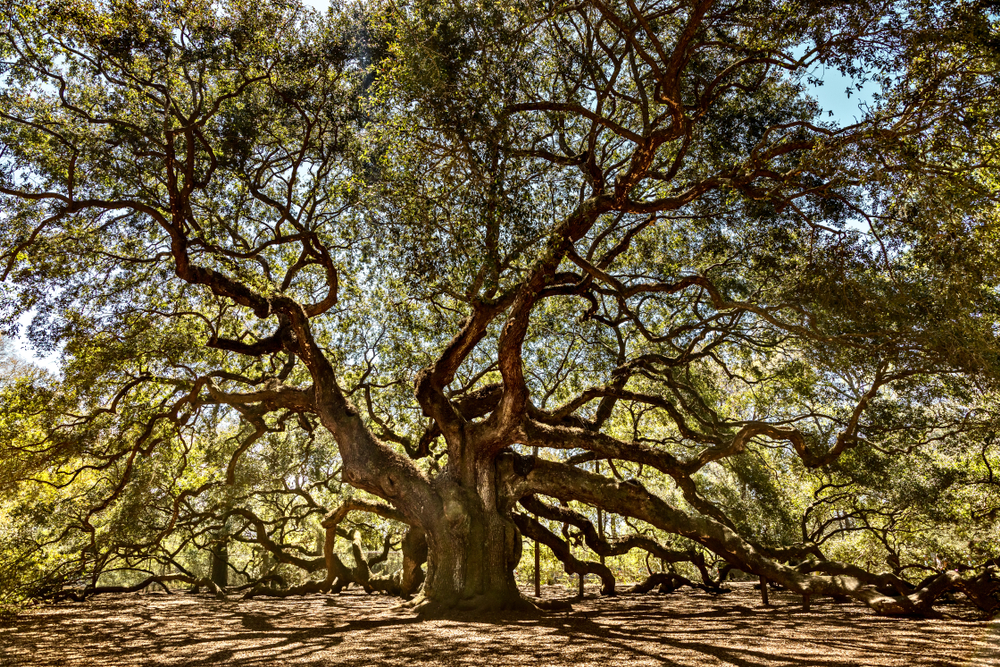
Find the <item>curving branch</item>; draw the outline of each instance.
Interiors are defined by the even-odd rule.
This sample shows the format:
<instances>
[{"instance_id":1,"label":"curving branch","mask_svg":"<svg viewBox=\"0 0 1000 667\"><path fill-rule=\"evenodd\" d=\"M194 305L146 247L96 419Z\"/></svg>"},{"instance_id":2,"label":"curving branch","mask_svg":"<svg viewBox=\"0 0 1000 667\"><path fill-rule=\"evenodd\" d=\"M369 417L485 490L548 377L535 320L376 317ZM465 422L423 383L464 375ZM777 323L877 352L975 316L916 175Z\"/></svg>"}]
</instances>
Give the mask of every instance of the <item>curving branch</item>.
<instances>
[{"instance_id":1,"label":"curving branch","mask_svg":"<svg viewBox=\"0 0 1000 667\"><path fill-rule=\"evenodd\" d=\"M614 540L602 539L591 521L581 514L567 507L562 507L546 504L531 494L519 499L519 504L534 515L574 526L580 530L588 547L603 558L624 555L636 548L644 550L665 563L691 562L699 571L705 586L718 590L706 566L704 556L696 550L677 550L669 548L650 537L638 534L634 534Z\"/></svg>"},{"instance_id":2,"label":"curving branch","mask_svg":"<svg viewBox=\"0 0 1000 667\"><path fill-rule=\"evenodd\" d=\"M525 536L549 547L557 558L562 562L567 573L582 575L593 574L597 575L602 581L602 595L610 596L615 594L615 579L610 569L602 563L591 561L583 561L573 556L569 544L544 527L541 523L527 515L519 513L513 513L513 520L521 533Z\"/></svg>"},{"instance_id":3,"label":"curving branch","mask_svg":"<svg viewBox=\"0 0 1000 667\"><path fill-rule=\"evenodd\" d=\"M916 615L932 613L932 605L941 594L955 587L963 578L955 571L941 573L921 587L911 591L901 591L895 596L879 592L878 585L891 580L847 566L828 576L809 574L778 562L726 526L710 517L692 515L676 508L636 484L618 482L563 464L536 458L531 461L529 473L508 484L520 490L520 496L535 492L564 500L577 500L623 515L640 519L662 530L685 537L701 545L740 569L779 583L806 596L813 595L847 596L859 600L882 615ZM508 475L516 476L512 460ZM828 567L835 569L842 566L833 563Z\"/></svg>"}]
</instances>

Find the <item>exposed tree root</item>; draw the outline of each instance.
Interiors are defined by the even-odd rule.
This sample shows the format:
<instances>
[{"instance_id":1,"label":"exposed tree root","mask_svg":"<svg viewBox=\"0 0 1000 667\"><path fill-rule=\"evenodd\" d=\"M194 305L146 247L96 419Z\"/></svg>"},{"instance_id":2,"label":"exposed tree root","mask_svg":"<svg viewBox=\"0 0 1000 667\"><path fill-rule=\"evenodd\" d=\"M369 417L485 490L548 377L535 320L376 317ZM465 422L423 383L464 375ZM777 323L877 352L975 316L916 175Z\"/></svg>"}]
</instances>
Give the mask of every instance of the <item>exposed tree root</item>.
<instances>
[{"instance_id":1,"label":"exposed tree root","mask_svg":"<svg viewBox=\"0 0 1000 667\"><path fill-rule=\"evenodd\" d=\"M287 584L284 577L276 573L269 573L258 579L251 581L239 586L226 588L230 592L241 592L253 589L259 586L266 586L271 585L281 589L287 588Z\"/></svg>"},{"instance_id":2,"label":"exposed tree root","mask_svg":"<svg viewBox=\"0 0 1000 667\"><path fill-rule=\"evenodd\" d=\"M266 597L283 598L313 594L330 592L332 586L325 581L312 581L304 584L283 589L276 589L268 588L263 585L259 585L252 588L243 596L243 599L252 599L258 597Z\"/></svg>"}]
</instances>

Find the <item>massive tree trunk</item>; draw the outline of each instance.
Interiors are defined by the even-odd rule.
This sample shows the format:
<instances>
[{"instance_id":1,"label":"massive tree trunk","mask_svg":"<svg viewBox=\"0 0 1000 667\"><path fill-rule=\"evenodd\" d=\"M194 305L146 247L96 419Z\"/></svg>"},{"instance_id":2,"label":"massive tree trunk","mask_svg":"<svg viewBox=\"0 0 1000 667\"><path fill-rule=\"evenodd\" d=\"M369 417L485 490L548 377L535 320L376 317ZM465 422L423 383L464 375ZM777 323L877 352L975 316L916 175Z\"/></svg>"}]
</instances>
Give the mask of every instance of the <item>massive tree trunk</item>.
<instances>
[{"instance_id":1,"label":"massive tree trunk","mask_svg":"<svg viewBox=\"0 0 1000 667\"><path fill-rule=\"evenodd\" d=\"M421 595L413 602L416 608L431 614L456 609L502 610L533 607L520 594L512 572L520 559L521 536L508 516L514 501L498 497L496 463L493 456L476 456L477 449L470 446L463 433L453 441L446 470L433 479L420 472L412 462L377 440L364 425L356 410L343 396L334 382L316 386L326 394L322 397L320 415L337 440L344 463L344 481L388 500L399 511L393 516L421 531L426 550L427 568ZM405 558L401 584L404 594L412 593L420 578L418 557L422 554L420 535L415 531L408 546L411 555ZM353 503L351 507L373 511L388 516L384 508L376 510ZM338 520L332 514L324 524L328 528ZM349 511L347 505L333 514Z\"/></svg>"},{"instance_id":2,"label":"massive tree trunk","mask_svg":"<svg viewBox=\"0 0 1000 667\"><path fill-rule=\"evenodd\" d=\"M521 558L521 536L516 527L498 505L493 464L484 462L477 466L478 489L458 483L447 474L435 481L435 488L441 498L443 511L436 521L424 526L428 550L427 570L422 599L417 605L429 610L450 608L488 610L527 609L531 607L518 590L514 577L514 569Z\"/></svg>"}]
</instances>

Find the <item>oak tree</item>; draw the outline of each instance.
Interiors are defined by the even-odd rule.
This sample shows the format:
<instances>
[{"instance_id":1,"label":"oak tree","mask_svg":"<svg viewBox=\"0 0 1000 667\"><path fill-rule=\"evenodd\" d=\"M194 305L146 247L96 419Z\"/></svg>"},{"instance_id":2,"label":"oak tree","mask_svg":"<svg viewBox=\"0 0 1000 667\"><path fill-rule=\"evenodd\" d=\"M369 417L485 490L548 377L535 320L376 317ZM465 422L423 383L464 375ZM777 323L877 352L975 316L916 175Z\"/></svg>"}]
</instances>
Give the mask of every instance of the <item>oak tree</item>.
<instances>
[{"instance_id":1,"label":"oak tree","mask_svg":"<svg viewBox=\"0 0 1000 667\"><path fill-rule=\"evenodd\" d=\"M927 529L935 508L906 501L932 488L949 511L971 502L962 525L977 536L997 525L993 398L997 376L996 21L988 3L767 0L406 2L335 6L321 16L289 0L267 3L52 0L5 5L0 131L3 315L8 329L32 312L28 335L40 349L62 349L64 367L56 390L29 389L4 450L18 478L63 489L86 479L86 501L75 524L92 554L158 545L185 520L218 555L238 520L278 559L327 572L317 591L350 577L371 587L365 556L353 575L335 563L331 544L346 512L363 509L406 524L404 575L394 585L425 611L527 607L514 578L524 535L552 546L574 571L596 573L613 592L613 573L577 559L537 517L576 527L581 541L602 557L638 548L706 570L705 556L804 594L854 597L882 613L925 614L940 594L958 587L984 609L995 608L990 570L974 566L913 578L901 536ZM341 481L382 500L352 499L327 517L324 553L294 556L274 540L282 512L260 517L245 502L281 484L307 514L329 510L308 489L330 489ZM824 116L813 94L820 67L836 68L875 92L854 123ZM878 537L891 569L830 558L824 542L857 530ZM644 523L684 545L680 550L639 534L611 540L586 508ZM331 449L294 484L287 472L316 453L303 443ZM109 510L120 516L114 538L93 526ZM285 446L286 466L261 465Z\"/></svg>"}]
</instances>

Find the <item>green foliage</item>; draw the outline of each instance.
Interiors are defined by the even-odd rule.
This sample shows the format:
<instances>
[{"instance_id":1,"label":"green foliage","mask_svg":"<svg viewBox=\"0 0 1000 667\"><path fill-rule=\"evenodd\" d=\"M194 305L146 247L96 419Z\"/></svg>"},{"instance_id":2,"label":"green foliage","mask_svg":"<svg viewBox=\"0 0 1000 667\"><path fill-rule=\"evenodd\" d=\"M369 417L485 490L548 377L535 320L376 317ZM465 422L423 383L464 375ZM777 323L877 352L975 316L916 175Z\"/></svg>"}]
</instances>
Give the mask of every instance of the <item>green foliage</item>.
<instances>
[{"instance_id":1,"label":"green foliage","mask_svg":"<svg viewBox=\"0 0 1000 667\"><path fill-rule=\"evenodd\" d=\"M809 542L844 560L919 576L934 555L968 563L997 557L996 394L1000 374L996 100L997 24L989 2L720 1L701 14L693 3L409 2L335 5L323 16L291 1L98 2L59 0L2 4L14 18L0 33L0 325L10 335L30 315L26 336L39 350L62 350L59 378L0 359L0 594L20 598L177 567L204 575L210 549L228 539L231 565L246 579L277 571L302 580L317 574L264 558L268 539L300 561L319 558L318 521L347 497L342 467L354 464L358 486L415 513L389 473L357 468L364 437L411 462L413 478L440 485L470 460L464 442L443 441L449 416L463 437L498 428L483 461L512 446L528 454L527 424L551 429L541 456L563 462L586 452L686 513L710 515L762 550ZM857 124L822 116L809 81L816 66L830 66L878 90ZM463 414L500 382L519 420L503 426L495 405ZM330 395L352 401L364 429L350 430L331 417ZM371 550L399 525L367 518L356 523ZM615 516L615 532L642 530L683 549L683 538ZM446 410L435 414L419 381L433 375ZM630 579L650 570L640 554L614 562ZM493 308L491 319L465 341L474 318Z\"/></svg>"}]
</instances>

